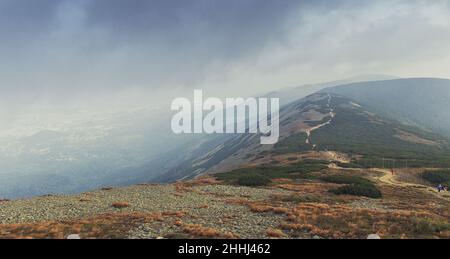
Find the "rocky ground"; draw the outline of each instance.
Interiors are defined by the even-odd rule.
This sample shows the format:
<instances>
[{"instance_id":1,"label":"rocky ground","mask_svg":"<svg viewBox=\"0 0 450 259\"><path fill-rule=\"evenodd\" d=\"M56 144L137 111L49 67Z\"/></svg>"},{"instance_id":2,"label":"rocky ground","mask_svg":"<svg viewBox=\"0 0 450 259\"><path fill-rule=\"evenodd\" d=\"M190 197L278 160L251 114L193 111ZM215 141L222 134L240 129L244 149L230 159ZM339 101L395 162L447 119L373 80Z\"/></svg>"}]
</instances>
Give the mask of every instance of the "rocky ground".
<instances>
[{"instance_id":1,"label":"rocky ground","mask_svg":"<svg viewBox=\"0 0 450 259\"><path fill-rule=\"evenodd\" d=\"M168 185L139 185L121 188L110 188L69 196L49 196L20 200L0 202L0 238L66 238L73 233L83 238L128 238L132 239L175 238L365 238L371 234L377 234L384 238L450 238L449 210L448 201L416 190L379 183L383 194L383 199L333 195L327 191L337 185L315 181L296 181L281 179L266 187L255 188L229 185L217 182L214 178L203 178L195 181Z\"/></svg>"},{"instance_id":2,"label":"rocky ground","mask_svg":"<svg viewBox=\"0 0 450 259\"><path fill-rule=\"evenodd\" d=\"M41 222L50 222L67 221L90 218L95 215L111 214L120 213L126 215L130 213L146 213L165 214L162 220L152 220L129 230L123 237L130 238L161 238L169 235L181 237L187 236L181 228L185 226L200 226L206 228L213 228L222 233L242 238L255 238L264 236L267 229L273 228L280 224L281 217L276 216L253 213L245 206L230 203L230 199L250 199L254 201L266 201L270 196L283 194L289 191L282 190L262 189L212 184L205 184L189 186L179 185L140 185L123 188L111 188L70 196L47 196L24 200L6 201L0 203L0 224L4 225L19 224L35 224Z\"/></svg>"}]
</instances>

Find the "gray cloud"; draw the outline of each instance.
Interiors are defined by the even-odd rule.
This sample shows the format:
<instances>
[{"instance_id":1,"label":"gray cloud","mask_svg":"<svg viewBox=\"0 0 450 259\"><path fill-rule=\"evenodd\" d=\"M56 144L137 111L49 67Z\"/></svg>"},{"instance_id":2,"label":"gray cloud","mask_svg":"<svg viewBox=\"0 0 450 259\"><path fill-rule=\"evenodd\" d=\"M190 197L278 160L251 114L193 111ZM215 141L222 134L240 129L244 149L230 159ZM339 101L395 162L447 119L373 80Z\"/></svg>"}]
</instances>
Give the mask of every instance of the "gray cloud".
<instances>
[{"instance_id":1,"label":"gray cloud","mask_svg":"<svg viewBox=\"0 0 450 259\"><path fill-rule=\"evenodd\" d=\"M80 93L98 94L110 91L121 91L132 88L158 90L177 87L188 89L196 87L208 88L212 91L227 89L231 92L244 89L249 93L260 92L289 85L328 80L359 74L385 73L415 76L447 76L442 67L450 64L448 52L450 44L449 0L432 1L357 1L243 0L220 1L194 0L165 1L129 0L1 0L0 5L0 87L4 96L10 94L14 96L57 95Z\"/></svg>"},{"instance_id":2,"label":"gray cloud","mask_svg":"<svg viewBox=\"0 0 450 259\"><path fill-rule=\"evenodd\" d=\"M281 2L248 0L244 1L147 1L139 0L123 1L119 0L43 1L10 1L2 2L0 14L0 30L3 41L0 51L5 58L0 63L3 86L33 90L49 89L54 90L101 88L116 88L136 86L155 88L164 86L191 85L200 80L212 62L225 63L250 55L255 55L267 41L281 34L280 28L287 15L298 2L294 1Z\"/></svg>"}]
</instances>

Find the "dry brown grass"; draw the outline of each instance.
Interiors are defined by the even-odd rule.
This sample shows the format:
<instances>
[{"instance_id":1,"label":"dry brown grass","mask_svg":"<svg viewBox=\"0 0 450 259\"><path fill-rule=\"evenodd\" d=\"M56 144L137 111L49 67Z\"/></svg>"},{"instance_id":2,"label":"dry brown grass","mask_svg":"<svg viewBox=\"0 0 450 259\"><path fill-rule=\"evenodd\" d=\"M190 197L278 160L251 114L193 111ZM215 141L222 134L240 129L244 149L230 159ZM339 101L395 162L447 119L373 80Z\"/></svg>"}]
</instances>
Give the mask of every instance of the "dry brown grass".
<instances>
[{"instance_id":1,"label":"dry brown grass","mask_svg":"<svg viewBox=\"0 0 450 259\"><path fill-rule=\"evenodd\" d=\"M276 187L282 189L290 191L294 191L298 193L304 194L308 194L329 195L328 191L331 189L338 187L340 185L327 183L309 182L304 182L306 183L296 184L280 184L276 185Z\"/></svg>"},{"instance_id":2,"label":"dry brown grass","mask_svg":"<svg viewBox=\"0 0 450 259\"><path fill-rule=\"evenodd\" d=\"M217 229L203 226L198 224L185 224L184 226L183 224L183 229L184 233L188 234L195 238L199 238L220 239L234 239L238 238L238 236L232 233L228 232L223 232Z\"/></svg>"},{"instance_id":3,"label":"dry brown grass","mask_svg":"<svg viewBox=\"0 0 450 259\"><path fill-rule=\"evenodd\" d=\"M257 202L240 198L242 199L230 199L226 200L226 203L236 205L247 206L252 212L261 213L266 213L285 214L291 211L287 208L281 206L275 205L265 202Z\"/></svg>"},{"instance_id":4,"label":"dry brown grass","mask_svg":"<svg viewBox=\"0 0 450 259\"><path fill-rule=\"evenodd\" d=\"M281 238L286 237L285 233L282 231L283 230L270 228L266 230L266 234L268 237L275 238Z\"/></svg>"},{"instance_id":5,"label":"dry brown grass","mask_svg":"<svg viewBox=\"0 0 450 259\"><path fill-rule=\"evenodd\" d=\"M205 177L200 177L196 179L188 181L181 182L177 182L174 186L177 193L193 192L191 191L193 191L192 187L206 185L215 185L220 184L220 180L219 182L216 178L209 176L203 176Z\"/></svg>"},{"instance_id":6,"label":"dry brown grass","mask_svg":"<svg viewBox=\"0 0 450 259\"><path fill-rule=\"evenodd\" d=\"M447 205L437 201L431 196L421 194L414 190L394 190L386 191L386 197L380 201L376 201L355 197L334 197L328 193L322 194L315 189L321 186L311 183L306 183L306 187L301 184L289 184L288 189L296 190L293 194L283 195L272 195L269 200L256 202L249 199L227 199L226 203L248 207L254 213L273 213L285 216L285 222L278 226L294 236L304 236L307 232L309 237L315 235L327 238L365 238L370 234L376 233L385 238L450 238L450 224L448 220L450 216L450 211ZM367 204L373 203L374 208L359 208L357 201ZM391 210L380 209L389 205Z\"/></svg>"},{"instance_id":7,"label":"dry brown grass","mask_svg":"<svg viewBox=\"0 0 450 259\"><path fill-rule=\"evenodd\" d=\"M112 213L81 220L61 221L52 221L27 224L20 224L0 225L0 235L2 239L64 239L71 234L78 234L84 239L119 239L126 238L129 231L141 224L165 220L163 215L168 213Z\"/></svg>"},{"instance_id":8,"label":"dry brown grass","mask_svg":"<svg viewBox=\"0 0 450 259\"><path fill-rule=\"evenodd\" d=\"M179 194L190 192L192 191L192 186L184 182L179 182L174 185L176 193Z\"/></svg>"},{"instance_id":9,"label":"dry brown grass","mask_svg":"<svg viewBox=\"0 0 450 259\"><path fill-rule=\"evenodd\" d=\"M252 212L256 212L260 213L265 212L271 212L277 214L287 214L290 210L287 208L283 207L275 206L260 204L249 204L249 207Z\"/></svg>"},{"instance_id":10,"label":"dry brown grass","mask_svg":"<svg viewBox=\"0 0 450 259\"><path fill-rule=\"evenodd\" d=\"M201 177L194 180L192 182L198 185L214 185L222 183L215 178L216 177L208 176L203 176L205 177Z\"/></svg>"},{"instance_id":11,"label":"dry brown grass","mask_svg":"<svg viewBox=\"0 0 450 259\"><path fill-rule=\"evenodd\" d=\"M253 197L239 196L230 194L204 193L220 201L225 201L225 205L230 204L243 206L255 213L267 213L264 217L275 217L281 224L266 230L265 236L272 238L309 237L316 235L326 238L366 238L368 234L378 234L384 238L450 238L450 208L447 201L413 188L396 188L389 186L381 186L383 193L383 200L372 200L363 198L331 195L327 192L334 184L309 181L294 181L278 178L276 187L284 190L269 196L265 201L255 201ZM0 237L5 238L65 238L70 234L79 234L83 238L125 238L130 231L141 224L148 223L157 228L164 224L173 225L175 232L163 236L167 238L239 238L237 234L231 233L212 227L192 223L199 223L200 216L189 215L187 211L171 211L155 213L126 213L117 209L117 213L105 214L81 220L44 222L32 224L0 225ZM218 183L213 179L206 177L187 182L174 184L176 195L185 196L193 192L200 192L194 186L214 184ZM224 216L219 220L220 224L227 224L237 222L241 216L236 214ZM130 207L129 203L121 201L110 205L122 209ZM203 202L193 205L192 209L206 209L210 207ZM79 197L80 202L88 202L96 196L83 195Z\"/></svg>"},{"instance_id":12,"label":"dry brown grass","mask_svg":"<svg viewBox=\"0 0 450 259\"><path fill-rule=\"evenodd\" d=\"M295 230L301 233L307 232L311 235L316 235L328 238L365 238L368 234L376 233L383 237L389 238L442 237L448 237L445 233L450 226L446 225L445 220L425 211L421 212L403 211L382 211L370 209L358 209L343 205L311 204L301 204L290 211L286 219L287 222L279 226L283 229L290 230Z\"/></svg>"},{"instance_id":13,"label":"dry brown grass","mask_svg":"<svg viewBox=\"0 0 450 259\"><path fill-rule=\"evenodd\" d=\"M162 212L161 215L165 217L169 216L170 217L181 218L187 215L189 213L186 211L170 211L166 212Z\"/></svg>"},{"instance_id":14,"label":"dry brown grass","mask_svg":"<svg viewBox=\"0 0 450 259\"><path fill-rule=\"evenodd\" d=\"M239 198L230 198L232 199L227 199L226 198L225 203L235 205L246 205L250 203L251 202L247 199Z\"/></svg>"}]
</instances>

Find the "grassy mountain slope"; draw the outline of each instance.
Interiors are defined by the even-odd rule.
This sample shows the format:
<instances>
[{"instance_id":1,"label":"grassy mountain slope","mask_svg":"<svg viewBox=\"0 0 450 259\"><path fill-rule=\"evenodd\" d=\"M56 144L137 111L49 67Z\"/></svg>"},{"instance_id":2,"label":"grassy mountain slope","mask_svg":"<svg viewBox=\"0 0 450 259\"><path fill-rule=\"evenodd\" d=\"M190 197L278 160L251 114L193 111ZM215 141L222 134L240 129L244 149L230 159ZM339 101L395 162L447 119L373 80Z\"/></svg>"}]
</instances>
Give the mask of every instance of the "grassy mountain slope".
<instances>
[{"instance_id":1,"label":"grassy mountain slope","mask_svg":"<svg viewBox=\"0 0 450 259\"><path fill-rule=\"evenodd\" d=\"M443 134L450 137L450 80L440 79L419 78L417 79L402 79L382 81L357 83L328 88L323 90L323 92L335 93L351 98L368 107L379 115L405 122Z\"/></svg>"},{"instance_id":2,"label":"grassy mountain slope","mask_svg":"<svg viewBox=\"0 0 450 259\"><path fill-rule=\"evenodd\" d=\"M371 112L345 97L332 95L331 108L335 114L331 123L322 127L311 134L311 143L306 145L305 141L306 137L304 133L300 133L289 137L280 142L274 150L279 153L305 151L312 148L311 145L315 145L314 150L323 150L338 151L354 155L358 155L376 165L380 165L383 158L399 160L397 166L404 165L409 161L409 166L446 166L450 165L450 149L448 140L440 135L429 132L416 127L406 125L394 120L383 118Z\"/></svg>"},{"instance_id":3,"label":"grassy mountain slope","mask_svg":"<svg viewBox=\"0 0 450 259\"><path fill-rule=\"evenodd\" d=\"M224 136L215 137L200 146L192 158L162 177L164 181L172 181L182 179L189 179L205 173L230 171L251 165L270 163L270 157L278 155L288 156L290 154L305 154L313 152L320 152L333 151L345 154L355 162L367 166L381 166L391 163L390 166L402 167L445 167L450 166L450 148L448 139L440 135L378 114L366 106L357 103L357 101L341 95L330 93L317 93L283 107L280 112L280 141L274 146L264 146L259 144L259 136L246 134L229 136L226 141L220 140Z\"/></svg>"}]
</instances>

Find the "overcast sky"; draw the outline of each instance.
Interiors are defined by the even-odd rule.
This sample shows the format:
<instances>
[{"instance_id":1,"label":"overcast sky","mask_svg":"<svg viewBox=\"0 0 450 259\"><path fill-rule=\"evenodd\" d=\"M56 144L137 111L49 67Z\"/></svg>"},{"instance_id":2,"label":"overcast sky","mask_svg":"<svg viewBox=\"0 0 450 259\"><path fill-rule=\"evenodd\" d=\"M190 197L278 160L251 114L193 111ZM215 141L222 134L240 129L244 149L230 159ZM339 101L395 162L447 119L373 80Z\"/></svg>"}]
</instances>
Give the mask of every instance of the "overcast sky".
<instances>
[{"instance_id":1,"label":"overcast sky","mask_svg":"<svg viewBox=\"0 0 450 259\"><path fill-rule=\"evenodd\" d=\"M154 94L177 89L201 88L218 95L243 95L268 91L279 88L333 80L364 74L385 74L403 77L450 77L450 1L382 0L378 1L342 0L278 0L40 0L0 0L0 88L3 97L27 99L85 96L103 96L107 94L125 93L129 95Z\"/></svg>"}]
</instances>

